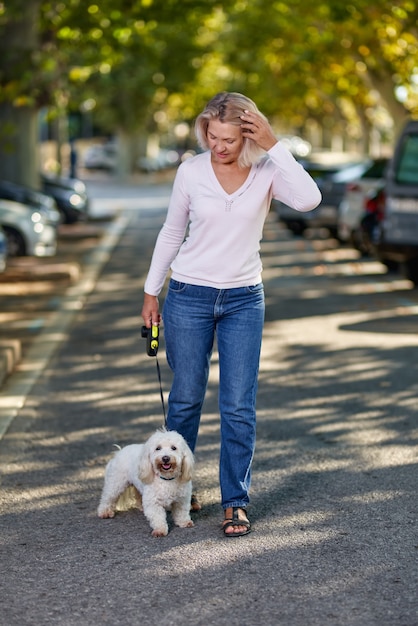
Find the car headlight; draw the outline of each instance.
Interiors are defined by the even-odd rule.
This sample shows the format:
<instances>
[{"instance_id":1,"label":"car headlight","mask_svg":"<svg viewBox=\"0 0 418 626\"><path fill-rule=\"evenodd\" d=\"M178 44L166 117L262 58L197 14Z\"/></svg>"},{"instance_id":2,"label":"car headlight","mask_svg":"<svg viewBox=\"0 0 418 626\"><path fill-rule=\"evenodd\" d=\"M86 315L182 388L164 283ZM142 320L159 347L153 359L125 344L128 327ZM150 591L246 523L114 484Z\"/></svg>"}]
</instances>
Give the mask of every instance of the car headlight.
<instances>
[{"instance_id":1,"label":"car headlight","mask_svg":"<svg viewBox=\"0 0 418 626\"><path fill-rule=\"evenodd\" d=\"M36 224L42 221L42 216L40 212L38 211L34 211L31 216L31 220Z\"/></svg>"},{"instance_id":2,"label":"car headlight","mask_svg":"<svg viewBox=\"0 0 418 626\"><path fill-rule=\"evenodd\" d=\"M81 206L83 204L83 200L81 196L77 194L72 194L69 199L70 204L75 207Z\"/></svg>"},{"instance_id":3,"label":"car headlight","mask_svg":"<svg viewBox=\"0 0 418 626\"><path fill-rule=\"evenodd\" d=\"M81 181L76 181L74 184L74 188L77 193L81 194L85 192L86 191L86 187L84 183Z\"/></svg>"}]
</instances>

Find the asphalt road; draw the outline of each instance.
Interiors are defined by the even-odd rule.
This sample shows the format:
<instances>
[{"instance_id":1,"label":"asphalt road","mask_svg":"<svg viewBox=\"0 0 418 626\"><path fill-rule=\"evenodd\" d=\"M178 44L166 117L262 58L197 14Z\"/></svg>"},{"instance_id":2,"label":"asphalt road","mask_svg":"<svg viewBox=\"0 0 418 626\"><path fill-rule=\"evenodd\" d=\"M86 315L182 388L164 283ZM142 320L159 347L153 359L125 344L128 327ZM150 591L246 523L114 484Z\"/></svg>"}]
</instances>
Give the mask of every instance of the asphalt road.
<instances>
[{"instance_id":1,"label":"asphalt road","mask_svg":"<svg viewBox=\"0 0 418 626\"><path fill-rule=\"evenodd\" d=\"M167 538L152 538L145 518L137 511L122 513L110 521L96 517L105 466L114 445L142 441L163 423L155 361L147 356L140 332L141 292L155 237L164 216L167 188L127 190L101 185L96 190L100 201L121 203L123 222L111 222L116 231L103 233L99 258L85 255L78 278L64 294L36 337L38 362L29 352L0 395L6 405L21 394L24 399L0 440L1 484L1 535L0 623L8 626L117 624L166 626L215 624L233 626L258 624L292 626L416 626L418 622L417 582L418 578L417 497L418 294L406 280L383 274L381 265L370 260L360 262L353 251L340 248L325 238L294 239L271 217L266 229L263 251L267 309L258 401L258 440L249 513L254 531L247 537L226 540L221 534L218 480L217 360L215 355L196 455L195 489L203 505L191 529L171 528ZM162 345L160 357L164 390L168 391L170 379ZM36 371L36 375L25 389L20 376Z\"/></svg>"}]
</instances>

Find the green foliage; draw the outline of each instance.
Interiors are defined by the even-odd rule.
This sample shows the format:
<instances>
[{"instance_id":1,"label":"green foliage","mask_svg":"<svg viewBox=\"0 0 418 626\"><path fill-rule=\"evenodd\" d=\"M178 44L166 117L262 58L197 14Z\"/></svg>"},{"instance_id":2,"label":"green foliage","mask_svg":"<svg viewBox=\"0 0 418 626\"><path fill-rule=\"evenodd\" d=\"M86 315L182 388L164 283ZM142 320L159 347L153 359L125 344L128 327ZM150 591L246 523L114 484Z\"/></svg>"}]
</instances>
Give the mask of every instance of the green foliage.
<instances>
[{"instance_id":1,"label":"green foliage","mask_svg":"<svg viewBox=\"0 0 418 626\"><path fill-rule=\"evenodd\" d=\"M343 101L351 101L353 112L359 105L368 110L379 97L390 110L396 107L395 86L403 85L408 94L404 107L412 112L417 105L417 37L416 20L418 16L416 4L408 0L399 0L394 3L371 3L367 0L354 0L350 3L340 0L324 3L313 0L294 0L286 3L261 0L254 2L236 2L230 13L229 23L232 30L226 35L231 44L225 43L225 52L231 66L239 68L244 90L251 94L260 94L266 111L292 120L295 125L302 119L309 117L320 118L326 115L341 115Z\"/></svg>"},{"instance_id":2,"label":"green foliage","mask_svg":"<svg viewBox=\"0 0 418 626\"><path fill-rule=\"evenodd\" d=\"M181 0L92 0L0 0L0 101L39 106L47 104L59 110L79 110L86 101L95 105L94 117L110 130L168 127L178 119L191 120L207 99L220 90L240 90L252 97L267 114L297 128L309 118L319 120L329 117L351 121L360 115L372 122L383 105L392 117L418 109L418 37L417 30L418 6L414 0L395 0L390 3L371 3L367 0L335 0L331 3L311 0Z\"/></svg>"}]
</instances>

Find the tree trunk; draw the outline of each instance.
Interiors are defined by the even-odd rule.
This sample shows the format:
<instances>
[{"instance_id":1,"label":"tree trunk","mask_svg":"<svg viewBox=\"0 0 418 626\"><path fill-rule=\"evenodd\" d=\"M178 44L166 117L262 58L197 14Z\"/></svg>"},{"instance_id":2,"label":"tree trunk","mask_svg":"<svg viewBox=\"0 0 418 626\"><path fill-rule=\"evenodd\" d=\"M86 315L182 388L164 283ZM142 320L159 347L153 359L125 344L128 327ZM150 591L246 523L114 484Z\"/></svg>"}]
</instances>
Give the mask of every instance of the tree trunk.
<instances>
[{"instance_id":1,"label":"tree trunk","mask_svg":"<svg viewBox=\"0 0 418 626\"><path fill-rule=\"evenodd\" d=\"M31 101L28 93L14 93L14 95L0 101L0 179L7 179L37 187L39 180L39 173L37 152L38 132L38 113L35 105L31 106ZM32 54L38 47L38 37L37 26L40 0L14 0L6 9L6 20L0 28L0 75L2 79L2 86L12 86L13 94L13 85L23 72L27 73L30 68Z\"/></svg>"},{"instance_id":2,"label":"tree trunk","mask_svg":"<svg viewBox=\"0 0 418 626\"><path fill-rule=\"evenodd\" d=\"M139 157L144 154L144 132L139 130L128 132L120 127L117 134L118 157L116 173L119 178L122 179L129 177L136 170Z\"/></svg>"},{"instance_id":3,"label":"tree trunk","mask_svg":"<svg viewBox=\"0 0 418 626\"><path fill-rule=\"evenodd\" d=\"M374 71L368 68L367 77L372 88L379 92L380 96L393 120L394 128L394 139L396 139L403 127L410 114L403 104L395 98L394 83L391 75L385 73L383 70L379 71Z\"/></svg>"},{"instance_id":4,"label":"tree trunk","mask_svg":"<svg viewBox=\"0 0 418 626\"><path fill-rule=\"evenodd\" d=\"M28 107L14 107L11 103L0 103L0 127L1 131L0 148L0 179L7 180L37 188L39 184L38 130L38 114L36 110Z\"/></svg>"}]
</instances>

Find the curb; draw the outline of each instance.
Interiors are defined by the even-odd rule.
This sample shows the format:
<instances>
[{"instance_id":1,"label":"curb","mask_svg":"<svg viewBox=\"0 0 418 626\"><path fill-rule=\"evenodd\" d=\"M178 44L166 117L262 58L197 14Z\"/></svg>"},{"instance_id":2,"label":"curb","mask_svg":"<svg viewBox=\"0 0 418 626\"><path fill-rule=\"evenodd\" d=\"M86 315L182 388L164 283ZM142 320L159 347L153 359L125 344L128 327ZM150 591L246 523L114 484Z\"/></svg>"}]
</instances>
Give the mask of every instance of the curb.
<instances>
[{"instance_id":1,"label":"curb","mask_svg":"<svg viewBox=\"0 0 418 626\"><path fill-rule=\"evenodd\" d=\"M21 343L18 339L4 340L0 340L0 387L1 387L10 374L13 372L18 362L20 361L22 353Z\"/></svg>"},{"instance_id":2,"label":"curb","mask_svg":"<svg viewBox=\"0 0 418 626\"><path fill-rule=\"evenodd\" d=\"M80 267L78 263L72 261L55 263L52 262L48 265L19 266L9 267L6 274L0 277L3 284L8 283L15 283L19 282L30 283L38 281L50 281L67 280L74 283L80 276Z\"/></svg>"},{"instance_id":3,"label":"curb","mask_svg":"<svg viewBox=\"0 0 418 626\"><path fill-rule=\"evenodd\" d=\"M35 337L23 359L24 366L7 379L0 392L0 440L25 402L27 396L50 360L55 350L63 339L76 314L81 310L87 297L93 290L101 271L123 234L129 223L128 216L121 214L108 227L105 231L102 241L91 250L83 265L79 280L73 285L69 287L60 299L60 304L48 321L42 332ZM46 333L54 339L45 342Z\"/></svg>"},{"instance_id":4,"label":"curb","mask_svg":"<svg viewBox=\"0 0 418 626\"><path fill-rule=\"evenodd\" d=\"M47 266L18 267L10 269L6 276L2 277L2 283L13 283L22 282L31 283L37 281L65 281L71 284L76 283L80 278L81 268L74 262L72 263L64 263ZM12 326L8 328L6 323L6 328L0 328L0 393L8 377L13 373L22 358L22 342L18 337L10 338L14 331Z\"/></svg>"},{"instance_id":5,"label":"curb","mask_svg":"<svg viewBox=\"0 0 418 626\"><path fill-rule=\"evenodd\" d=\"M82 270L79 264L73 261L67 262L56 262L53 258L45 260L45 264L36 264L31 257L13 259L6 271L1 277L2 283L11 283L24 282L29 283L37 281L67 281L71 285L76 283L80 280ZM16 338L10 339L0 337L0 393L3 386L22 358L22 342ZM104 229L102 225L81 223L69 226L65 225L59 225L59 239L69 241L90 238L98 239L104 235ZM12 333L12 329L2 334L8 335Z\"/></svg>"}]
</instances>

